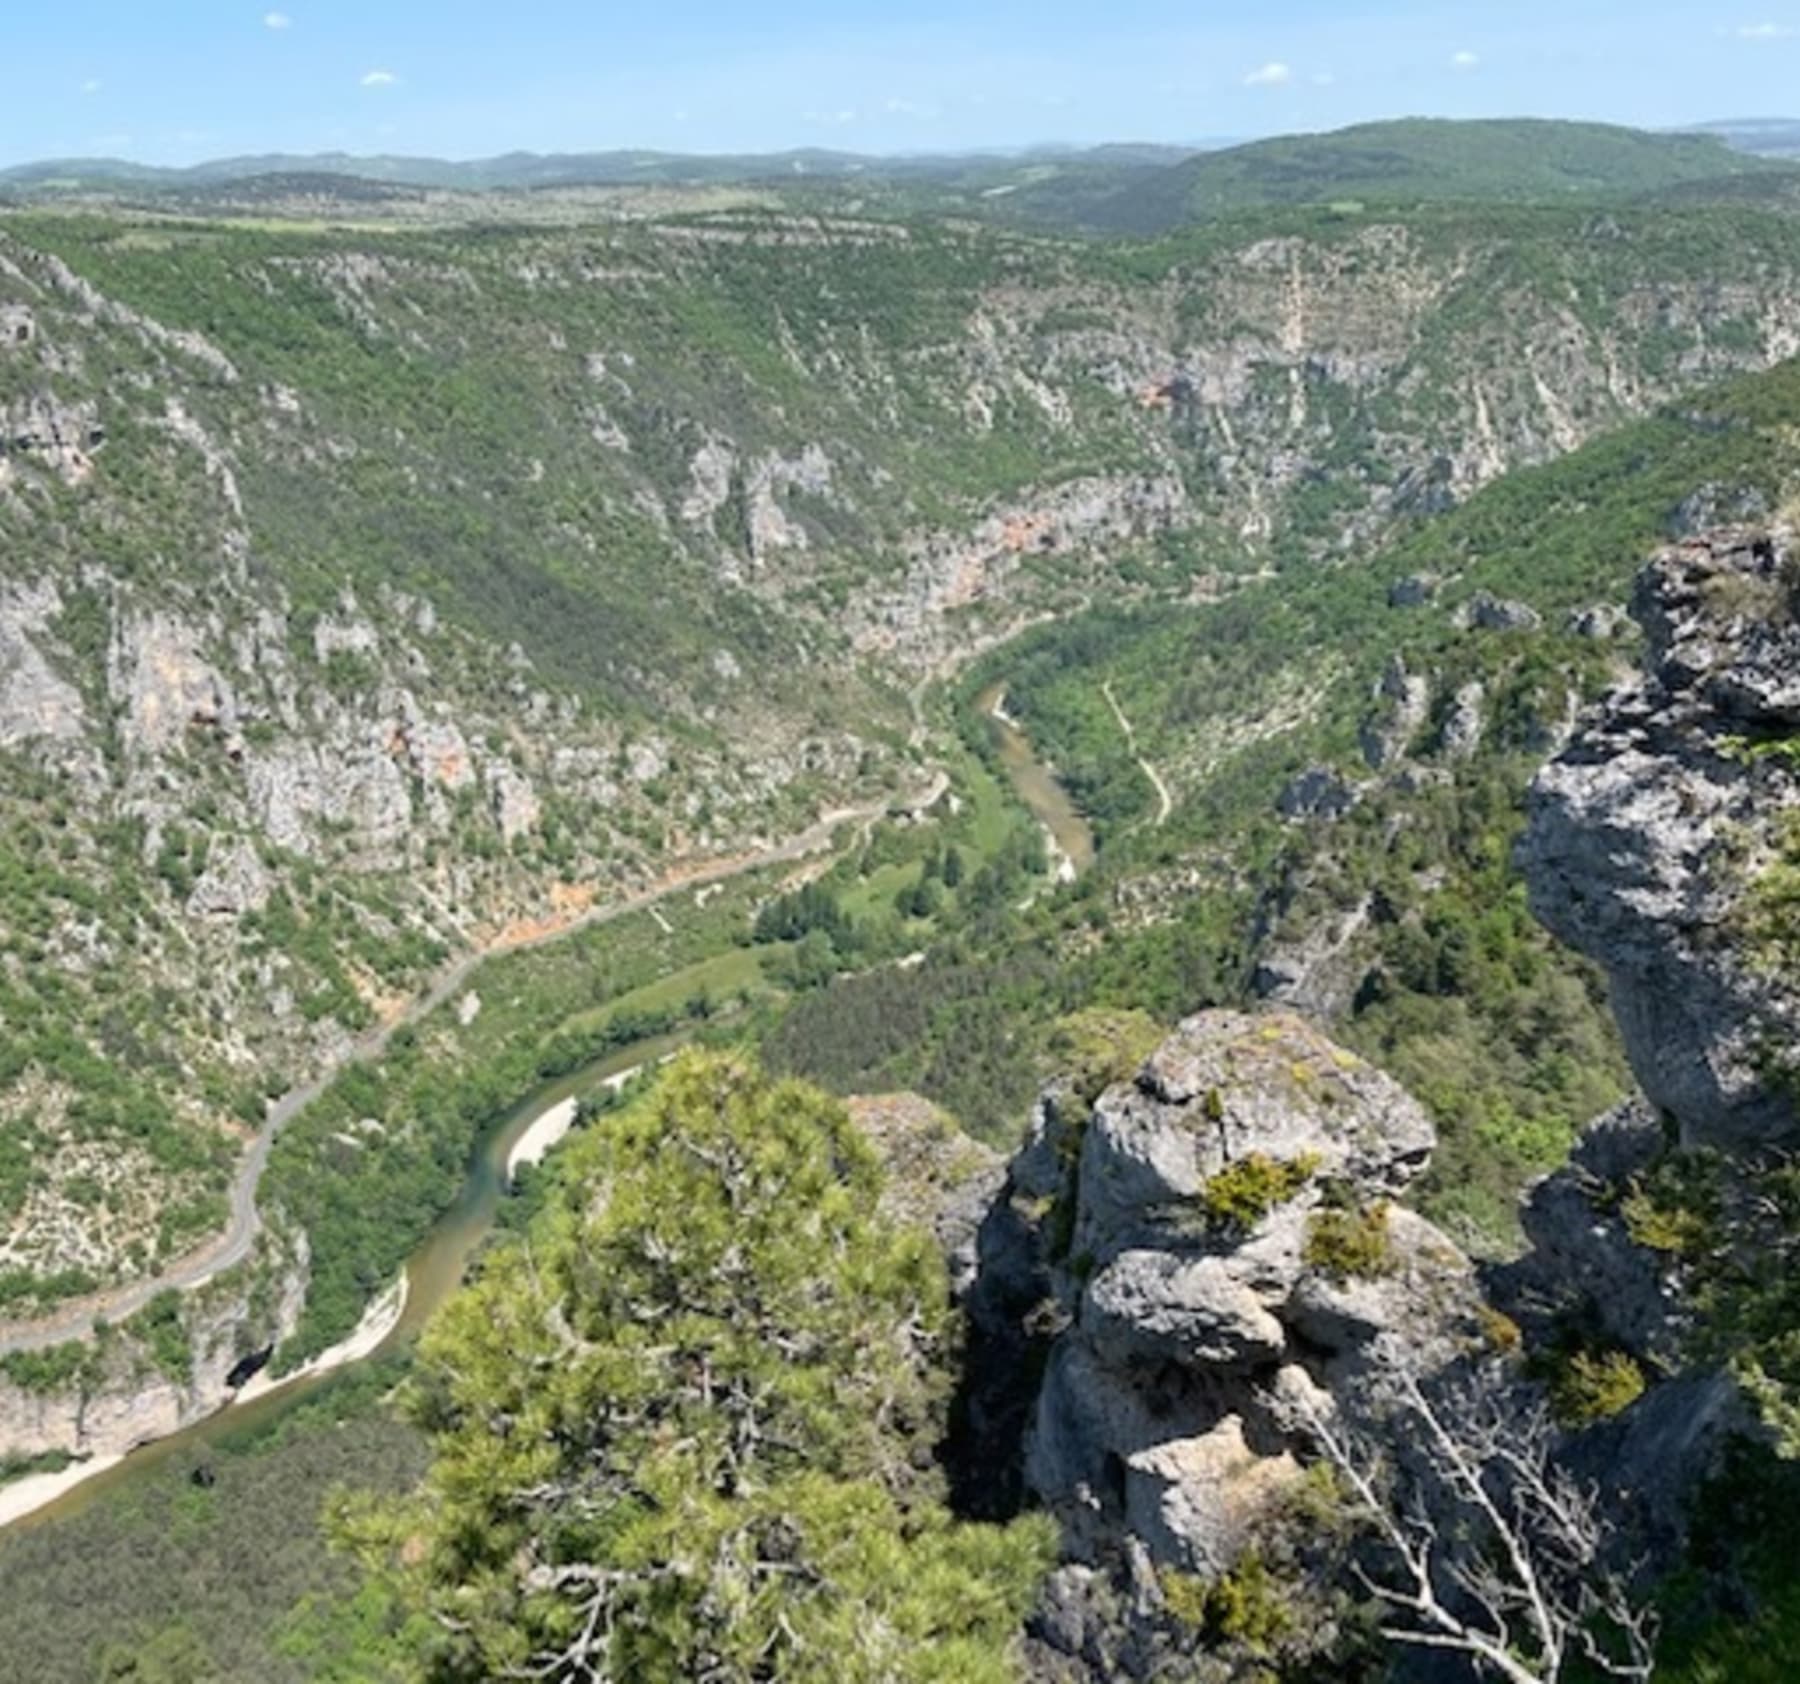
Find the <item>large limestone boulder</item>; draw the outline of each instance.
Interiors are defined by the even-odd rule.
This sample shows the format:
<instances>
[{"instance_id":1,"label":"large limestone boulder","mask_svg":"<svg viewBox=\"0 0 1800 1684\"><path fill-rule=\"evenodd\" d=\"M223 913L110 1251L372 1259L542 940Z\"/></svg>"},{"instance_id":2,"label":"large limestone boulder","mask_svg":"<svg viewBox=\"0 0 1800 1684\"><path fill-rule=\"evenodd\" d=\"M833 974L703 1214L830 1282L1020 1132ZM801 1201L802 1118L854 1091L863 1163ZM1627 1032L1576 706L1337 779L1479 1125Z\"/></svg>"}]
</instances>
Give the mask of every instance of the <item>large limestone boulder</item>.
<instances>
[{"instance_id":1,"label":"large limestone boulder","mask_svg":"<svg viewBox=\"0 0 1800 1684\"><path fill-rule=\"evenodd\" d=\"M1282 1163L1310 1157L1320 1178L1345 1180L1374 1194L1396 1194L1427 1166L1436 1136L1422 1108L1398 1084L1291 1013L1248 1014L1216 1010L1191 1019L1148 1060L1137 1080L1106 1092L1096 1105L1082 1145L1076 1251L1102 1261L1147 1235L1158 1240L1189 1211L1209 1180L1252 1154Z\"/></svg>"},{"instance_id":2,"label":"large limestone boulder","mask_svg":"<svg viewBox=\"0 0 1800 1684\"><path fill-rule=\"evenodd\" d=\"M1110 1366L1082 1338L1060 1342L1046 1375L1028 1455L1027 1479L1064 1523L1064 1550L1079 1558L1102 1559L1127 1536L1142 1545L1157 1564L1213 1575L1227 1571L1250 1540L1256 1524L1295 1482L1301 1470L1289 1450L1260 1427L1248 1429L1232 1389L1200 1382L1152 1384L1144 1374ZM1253 1449L1250 1430L1259 1431L1260 1444Z\"/></svg>"},{"instance_id":3,"label":"large limestone boulder","mask_svg":"<svg viewBox=\"0 0 1800 1684\"><path fill-rule=\"evenodd\" d=\"M1115 1563L1140 1550L1152 1566L1213 1575L1227 1570L1292 1489L1303 1458L1281 1399L1301 1392L1324 1410L1356 1390L1375 1346L1404 1349L1426 1367L1453 1359L1472 1344L1480 1302L1468 1260L1429 1222L1390 1203L1427 1164L1434 1140L1429 1119L1397 1084L1292 1014L1212 1011L1185 1021L1130 1080L1106 1090L1090 1110L1065 1086L1047 1092L986 1233L983 1275L1005 1276L1007 1303L1030 1303L1044 1335L1044 1375L1026 1435L1024 1478L1063 1524L1066 1551L1078 1561ZM1333 1221L1365 1241L1361 1257L1334 1251L1318 1242Z\"/></svg>"},{"instance_id":4,"label":"large limestone boulder","mask_svg":"<svg viewBox=\"0 0 1800 1684\"><path fill-rule=\"evenodd\" d=\"M1114 1368L1162 1360L1223 1371L1252 1370L1279 1356L1285 1345L1285 1330L1264 1305L1260 1296L1220 1257L1185 1258L1165 1251L1137 1250L1122 1253L1089 1285L1082 1304L1082 1322L1089 1342L1101 1359Z\"/></svg>"}]
</instances>

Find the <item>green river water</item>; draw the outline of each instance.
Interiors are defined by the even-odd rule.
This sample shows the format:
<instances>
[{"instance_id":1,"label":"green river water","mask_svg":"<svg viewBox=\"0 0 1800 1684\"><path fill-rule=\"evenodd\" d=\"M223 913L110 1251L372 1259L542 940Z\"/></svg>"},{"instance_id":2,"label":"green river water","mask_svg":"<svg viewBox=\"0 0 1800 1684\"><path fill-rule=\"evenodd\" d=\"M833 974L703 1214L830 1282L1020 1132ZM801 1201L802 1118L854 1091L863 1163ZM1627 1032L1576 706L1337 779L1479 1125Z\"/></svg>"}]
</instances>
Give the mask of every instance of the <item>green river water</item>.
<instances>
[{"instance_id":1,"label":"green river water","mask_svg":"<svg viewBox=\"0 0 1800 1684\"><path fill-rule=\"evenodd\" d=\"M563 1100L588 1094L609 1077L659 1059L681 1044L682 1037L673 1035L633 1045L533 1091L503 1115L480 1145L457 1203L440 1218L407 1263L408 1288L404 1309L394 1328L366 1361L411 1344L444 1300L461 1284L471 1257L491 1230L506 1187L506 1162L532 1121ZM300 1376L275 1390L226 1408L182 1430L137 1449L116 1465L75 1486L55 1500L13 1524L16 1529L31 1528L79 1513L143 1476L172 1462L205 1463L216 1440L274 1422L351 1365Z\"/></svg>"},{"instance_id":2,"label":"green river water","mask_svg":"<svg viewBox=\"0 0 1800 1684\"><path fill-rule=\"evenodd\" d=\"M1050 768L1039 759L1026 733L1005 714L1006 686L1002 681L981 692L976 705L993 730L1004 770L1018 797L1049 833L1077 875L1084 874L1094 862L1096 847L1092 828Z\"/></svg>"},{"instance_id":3,"label":"green river water","mask_svg":"<svg viewBox=\"0 0 1800 1684\"><path fill-rule=\"evenodd\" d=\"M470 1260L492 1228L505 1190L507 1159L532 1122L555 1104L590 1092L611 1076L657 1060L683 1043L683 1036L672 1035L628 1047L527 1094L496 1123L479 1148L458 1202L437 1221L407 1264L407 1300L396 1326L364 1362L411 1344L442 1302L462 1283ZM204 1464L220 1439L275 1422L351 1364L327 1372L300 1376L275 1390L226 1408L179 1432L139 1448L120 1463L75 1486L55 1500L13 1524L15 1529L35 1527L77 1514L169 1463ZM1026 734L1005 716L1003 683L983 691L976 704L994 732L1003 767L1018 797L1047 831L1077 874L1092 865L1096 848L1091 828L1049 768L1038 759Z\"/></svg>"}]
</instances>

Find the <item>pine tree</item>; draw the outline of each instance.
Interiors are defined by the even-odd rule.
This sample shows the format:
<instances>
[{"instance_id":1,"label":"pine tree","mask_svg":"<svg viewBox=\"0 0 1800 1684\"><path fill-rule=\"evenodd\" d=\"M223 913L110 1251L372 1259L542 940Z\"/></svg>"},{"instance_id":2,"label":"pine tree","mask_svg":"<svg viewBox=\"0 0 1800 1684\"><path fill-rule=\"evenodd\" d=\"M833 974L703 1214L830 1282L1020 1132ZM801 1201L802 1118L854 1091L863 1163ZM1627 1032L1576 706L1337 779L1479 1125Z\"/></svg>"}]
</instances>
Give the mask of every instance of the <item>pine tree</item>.
<instances>
[{"instance_id":1,"label":"pine tree","mask_svg":"<svg viewBox=\"0 0 1800 1684\"><path fill-rule=\"evenodd\" d=\"M1000 1684L1015 1677L1009 1646L1050 1550L1043 1522L996 1528L958 1523L946 1509L932 1451L943 1429L949 1310L942 1260L930 1238L882 1216L880 1165L839 1104L796 1082L775 1083L733 1058L689 1053L642 1100L599 1122L569 1149L556 1190L523 1239L491 1255L476 1282L448 1304L423 1340L411 1408L435 1444L426 1491L403 1504L346 1503L339 1524L415 1608L429 1609L441 1631L416 1676L443 1682L503 1677L877 1684Z\"/></svg>"}]
</instances>

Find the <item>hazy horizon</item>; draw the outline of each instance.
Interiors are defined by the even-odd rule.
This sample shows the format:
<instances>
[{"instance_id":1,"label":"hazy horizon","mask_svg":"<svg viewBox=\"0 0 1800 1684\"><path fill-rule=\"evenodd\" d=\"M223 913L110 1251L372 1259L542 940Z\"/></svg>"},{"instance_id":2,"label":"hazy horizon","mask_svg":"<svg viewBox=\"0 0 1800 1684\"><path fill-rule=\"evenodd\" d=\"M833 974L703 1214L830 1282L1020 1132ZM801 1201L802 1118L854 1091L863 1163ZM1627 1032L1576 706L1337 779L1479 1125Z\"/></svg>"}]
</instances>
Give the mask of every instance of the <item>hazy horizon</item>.
<instances>
[{"instance_id":1,"label":"hazy horizon","mask_svg":"<svg viewBox=\"0 0 1800 1684\"><path fill-rule=\"evenodd\" d=\"M780 157L803 154L849 157L876 162L968 157L1020 158L1061 153L1082 154L1111 149L1155 148L1168 151L1215 152L1284 137L1329 134L1387 122L1432 121L1544 121L1633 128L1641 132L1677 134L1707 131L1721 126L1800 125L1800 118L1761 116L1707 118L1684 123L1647 126L1606 123L1604 119L1513 114L1487 119L1438 119L1408 112L1320 129L1299 127L1255 135L1153 140L1128 134L1091 142L1049 138L966 146L922 146L867 150L817 141L746 151L621 144L548 150L518 146L477 153L427 153L395 148L354 149L322 148L299 153L273 148L204 155L184 164L165 165L127 154L52 154L0 161L0 172L59 163L118 164L142 168L179 170L266 157L306 161L343 159L352 162L385 159L467 167L509 157L576 157L642 154L702 161L730 157Z\"/></svg>"},{"instance_id":2,"label":"hazy horizon","mask_svg":"<svg viewBox=\"0 0 1800 1684\"><path fill-rule=\"evenodd\" d=\"M377 9L337 1L197 0L149 9L119 0L77 0L13 19L0 75L0 167L55 158L116 157L163 167L271 152L478 158L513 152L667 151L700 155L822 148L877 156L1086 146L1121 141L1175 145L1327 130L1403 114L1467 118L1531 115L1668 129L1786 107L1800 55L1800 7L1725 12L1690 0L1650 0L1622 29L1616 6L1603 0L1530 0L1447 9L1418 0L1177 6L1170 0L1119 0L1100 21L1070 0L993 0L974 9L928 0L907 7L904 24L872 6L792 0L755 18L707 0L674 17L544 0L508 11L504 30L475 0L392 0Z\"/></svg>"}]
</instances>

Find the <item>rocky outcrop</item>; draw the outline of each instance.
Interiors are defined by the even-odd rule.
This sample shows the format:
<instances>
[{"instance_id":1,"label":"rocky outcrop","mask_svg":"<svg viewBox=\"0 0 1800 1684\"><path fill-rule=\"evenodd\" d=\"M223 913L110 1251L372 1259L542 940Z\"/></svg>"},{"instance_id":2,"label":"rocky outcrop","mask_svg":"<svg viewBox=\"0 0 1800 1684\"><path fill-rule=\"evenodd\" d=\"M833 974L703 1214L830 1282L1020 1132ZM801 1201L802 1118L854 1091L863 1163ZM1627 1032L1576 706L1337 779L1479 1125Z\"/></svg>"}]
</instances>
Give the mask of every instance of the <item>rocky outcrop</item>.
<instances>
[{"instance_id":1,"label":"rocky outcrop","mask_svg":"<svg viewBox=\"0 0 1800 1684\"><path fill-rule=\"evenodd\" d=\"M104 443L106 435L92 403L64 403L43 392L18 401L0 412L0 467L4 467L8 455L44 465L68 486L81 485L93 471L94 455Z\"/></svg>"},{"instance_id":2,"label":"rocky outcrop","mask_svg":"<svg viewBox=\"0 0 1800 1684\"><path fill-rule=\"evenodd\" d=\"M284 743L250 758L246 797L259 826L275 844L299 854L314 854L320 848L315 826L338 827L362 852L389 861L402 858L414 815L408 778L389 753L387 741L378 739L340 744Z\"/></svg>"},{"instance_id":3,"label":"rocky outcrop","mask_svg":"<svg viewBox=\"0 0 1800 1684\"><path fill-rule=\"evenodd\" d=\"M1575 635L1593 641L1609 641L1624 635L1631 630L1630 617L1624 610L1612 604L1596 604L1570 613L1567 623L1568 630Z\"/></svg>"},{"instance_id":4,"label":"rocky outcrop","mask_svg":"<svg viewBox=\"0 0 1800 1684\"><path fill-rule=\"evenodd\" d=\"M1767 1177L1795 1138L1795 1039L1800 1020L1790 883L1800 812L1800 570L1785 534L1732 527L1665 549L1639 575L1632 608L1647 640L1644 674L1596 708L1533 785L1519 856L1539 918L1606 969L1627 1052L1646 1096L1601 1117L1583 1135L1568 1166L1535 1187L1522 1214L1532 1250L1493 1282L1530 1337L1545 1341L1569 1327L1635 1358L1659 1383L1625 1413L1576 1439L1568 1453L1576 1470L1618 1496L1640 1549L1668 1561L1685 1530L1689 1502L1733 1435L1756 1430L1755 1411L1713 1346L1694 1337L1703 1318L1695 1288L1710 1279L1712 1310L1750 1347L1757 1337L1721 1298L1721 1282L1780 1274L1789 1237Z\"/></svg>"},{"instance_id":5,"label":"rocky outcrop","mask_svg":"<svg viewBox=\"0 0 1800 1684\"><path fill-rule=\"evenodd\" d=\"M1545 1342L1553 1338L1558 1317L1601 1331L1610 1343L1673 1367L1690 1324L1671 1258L1636 1243L1620 1207L1625 1193L1667 1151L1668 1133L1653 1109L1639 1098L1603 1115L1586 1128L1567 1166L1534 1186L1520 1211L1530 1251L1497 1277L1510 1307L1525 1326Z\"/></svg>"},{"instance_id":6,"label":"rocky outcrop","mask_svg":"<svg viewBox=\"0 0 1800 1684\"><path fill-rule=\"evenodd\" d=\"M509 843L535 829L540 819L540 803L530 780L511 766L501 763L490 767L488 773L488 794L493 817L504 841Z\"/></svg>"},{"instance_id":7,"label":"rocky outcrop","mask_svg":"<svg viewBox=\"0 0 1800 1684\"><path fill-rule=\"evenodd\" d=\"M56 1452L83 1458L113 1456L167 1436L212 1414L228 1402L297 1323L304 1304L309 1259L301 1236L290 1253L246 1268L267 1267L270 1278L259 1287L244 1272L188 1295L181 1304L179 1344L186 1358L184 1371L156 1358L129 1325L90 1350L85 1374L47 1385L32 1378L36 1358L26 1358L17 1377L0 1367L0 1454L27 1459Z\"/></svg>"},{"instance_id":8,"label":"rocky outcrop","mask_svg":"<svg viewBox=\"0 0 1800 1684\"><path fill-rule=\"evenodd\" d=\"M1277 800L1277 811L1285 819L1340 818L1353 810L1360 798L1359 790L1340 774L1328 767L1314 766L1295 776L1283 789Z\"/></svg>"},{"instance_id":9,"label":"rocky outcrop","mask_svg":"<svg viewBox=\"0 0 1800 1684\"><path fill-rule=\"evenodd\" d=\"M853 1098L847 1102L853 1119L875 1148L886 1171L882 1198L885 1213L898 1224L924 1226L933 1233L948 1262L953 1297L964 1299L977 1276L979 1231L1005 1180L1005 1162L999 1154L969 1137L952 1117L915 1093Z\"/></svg>"},{"instance_id":10,"label":"rocky outcrop","mask_svg":"<svg viewBox=\"0 0 1800 1684\"><path fill-rule=\"evenodd\" d=\"M1474 680L1464 685L1457 691L1441 733L1441 751L1452 761L1470 760L1479 749L1486 727L1486 687L1480 680Z\"/></svg>"},{"instance_id":11,"label":"rocky outcrop","mask_svg":"<svg viewBox=\"0 0 1800 1684\"><path fill-rule=\"evenodd\" d=\"M210 919L234 919L263 908L273 892L274 880L254 845L245 839L235 839L218 844L210 853L208 863L190 895L185 908L190 915Z\"/></svg>"},{"instance_id":12,"label":"rocky outcrop","mask_svg":"<svg viewBox=\"0 0 1800 1684\"><path fill-rule=\"evenodd\" d=\"M1733 1146L1782 1138L1796 1125L1790 1089L1772 1074L1792 1066L1800 1040L1800 996L1770 964L1764 888L1792 845L1791 823L1800 809L1800 765L1785 747L1800 726L1800 569L1782 537L1737 529L1674 547L1657 557L1639 578L1633 610L1648 639L1643 680L1608 699L1534 783L1520 856L1536 913L1556 934L1606 967L1628 1056L1648 1098L1677 1119L1684 1140Z\"/></svg>"},{"instance_id":13,"label":"rocky outcrop","mask_svg":"<svg viewBox=\"0 0 1800 1684\"><path fill-rule=\"evenodd\" d=\"M1503 632L1539 630L1542 625L1541 615L1526 603L1499 598L1484 590L1479 591L1453 614L1452 621L1458 628Z\"/></svg>"},{"instance_id":14,"label":"rocky outcrop","mask_svg":"<svg viewBox=\"0 0 1800 1684\"><path fill-rule=\"evenodd\" d=\"M1006 609L1009 588L1031 564L1144 539L1179 526L1189 507L1182 479L1172 474L1120 474L1073 479L996 510L973 527L916 533L906 540L906 571L899 583L878 582L852 607L856 647L920 668L942 659L946 651L946 617L985 607Z\"/></svg>"},{"instance_id":15,"label":"rocky outcrop","mask_svg":"<svg viewBox=\"0 0 1800 1684\"><path fill-rule=\"evenodd\" d=\"M1360 741L1365 760L1371 769L1385 770L1403 757L1425 722L1430 708L1430 683L1424 676L1410 673L1401 655L1394 655L1375 686L1374 699L1377 707L1361 727Z\"/></svg>"},{"instance_id":16,"label":"rocky outcrop","mask_svg":"<svg viewBox=\"0 0 1800 1684\"><path fill-rule=\"evenodd\" d=\"M124 709L126 740L142 755L157 755L179 744L192 725L235 728L236 705L230 689L205 656L203 629L166 612L121 618L109 656L109 686Z\"/></svg>"},{"instance_id":17,"label":"rocky outcrop","mask_svg":"<svg viewBox=\"0 0 1800 1684\"><path fill-rule=\"evenodd\" d=\"M1441 579L1433 574L1421 573L1406 576L1391 582L1388 593L1389 606L1395 608L1409 608L1422 606L1435 599L1442 585Z\"/></svg>"},{"instance_id":18,"label":"rocky outcrop","mask_svg":"<svg viewBox=\"0 0 1800 1684\"><path fill-rule=\"evenodd\" d=\"M1702 486L1681 501L1668 520L1668 535L1678 540L1699 537L1723 527L1765 522L1770 518L1771 512L1766 495L1755 487L1723 485L1715 482Z\"/></svg>"},{"instance_id":19,"label":"rocky outcrop","mask_svg":"<svg viewBox=\"0 0 1800 1684\"><path fill-rule=\"evenodd\" d=\"M62 605L52 587L26 585L0 599L0 749L35 739L67 740L79 738L85 729L86 715L80 692L51 666L38 642Z\"/></svg>"},{"instance_id":20,"label":"rocky outcrop","mask_svg":"<svg viewBox=\"0 0 1800 1684\"><path fill-rule=\"evenodd\" d=\"M1362 939L1375 914L1375 897L1365 896L1353 905L1311 920L1299 934L1261 943L1250 985L1257 998L1293 1009L1314 1020L1332 1022L1350 1010L1369 972L1369 957Z\"/></svg>"},{"instance_id":21,"label":"rocky outcrop","mask_svg":"<svg viewBox=\"0 0 1800 1684\"><path fill-rule=\"evenodd\" d=\"M1141 1558L1150 1567L1220 1574L1279 1507L1300 1473L1300 1449L1284 1426L1280 1398L1352 1388L1374 1340L1397 1341L1429 1365L1456 1351L1472 1326L1476 1300L1469 1263L1432 1225L1390 1203L1428 1163L1434 1138L1428 1118L1399 1086L1292 1015L1210 1012L1186 1021L1130 1081L1107 1090L1090 1111L1062 1087L1047 1092L986 1231L973 1311L978 1327L996 1304L1027 1305L1045 1367L1025 1436L1023 1472L1030 1489L1061 1521L1070 1559L1092 1565ZM1373 1238L1361 1263L1343 1268L1325 1239L1334 1222Z\"/></svg>"}]
</instances>

